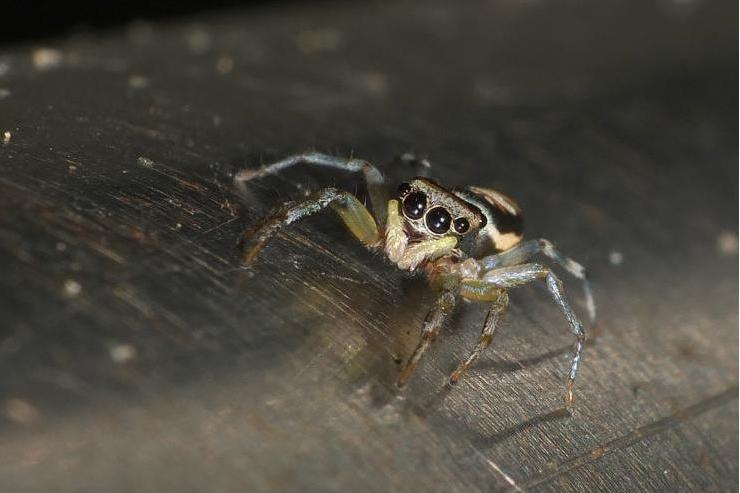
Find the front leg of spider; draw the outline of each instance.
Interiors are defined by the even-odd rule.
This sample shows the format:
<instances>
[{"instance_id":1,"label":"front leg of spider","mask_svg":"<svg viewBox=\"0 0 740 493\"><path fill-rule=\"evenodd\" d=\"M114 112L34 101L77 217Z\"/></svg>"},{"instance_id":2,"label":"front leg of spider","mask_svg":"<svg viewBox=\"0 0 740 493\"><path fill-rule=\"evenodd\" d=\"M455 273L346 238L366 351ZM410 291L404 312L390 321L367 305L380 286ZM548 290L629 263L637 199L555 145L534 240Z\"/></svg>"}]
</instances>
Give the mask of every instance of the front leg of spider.
<instances>
[{"instance_id":1,"label":"front leg of spider","mask_svg":"<svg viewBox=\"0 0 740 493\"><path fill-rule=\"evenodd\" d=\"M500 291L496 300L492 304L487 315L479 341L466 358L449 377L449 382L454 385L467 370L475 363L482 353L492 342L495 331L499 324L501 318L508 306L509 302L508 294L504 291Z\"/></svg>"},{"instance_id":2,"label":"front leg of spider","mask_svg":"<svg viewBox=\"0 0 740 493\"><path fill-rule=\"evenodd\" d=\"M363 172L372 207L369 211L353 194L334 188L327 188L311 194L306 200L277 207L243 235L243 264L250 264L280 228L328 208L333 210L356 238L368 248L381 252L399 269L412 273L423 273L438 295L425 319L419 342L399 376L397 384L401 386L407 382L454 309L458 297L488 304L489 310L478 342L450 376L449 382L453 384L471 367L490 344L508 304L508 290L537 280L543 280L548 291L563 313L576 340L575 349L568 375L566 404L573 404L573 386L582 360L585 337L583 326L565 298L561 282L548 266L526 262L535 254L542 254L582 282L589 316L593 320L596 314L591 291L583 266L559 253L549 241L540 239L522 242L522 211L511 198L495 190L473 187L462 190L450 190L421 175L399 186L394 198L385 189L382 175L375 166L363 160L338 158L316 153L303 153L255 170L242 171L234 179L241 183L272 174L301 163L321 166L343 171ZM483 249L492 254L476 260L472 255Z\"/></svg>"},{"instance_id":3,"label":"front leg of spider","mask_svg":"<svg viewBox=\"0 0 740 493\"><path fill-rule=\"evenodd\" d=\"M326 188L311 195L307 200L297 203L292 203L276 208L254 227L245 232L241 240L243 252L242 263L246 267L252 263L268 242L283 226L291 224L303 218L321 211L330 206L338 215L352 234L362 243L370 248L377 248L381 240L381 236L374 218L364 205L354 196L347 192L333 188Z\"/></svg>"},{"instance_id":4,"label":"front leg of spider","mask_svg":"<svg viewBox=\"0 0 740 493\"><path fill-rule=\"evenodd\" d=\"M450 291L443 291L435 301L432 307L426 316L419 343L398 378L397 383L397 387L402 387L409 379L424 354L438 335L445 321L451 315L456 303L456 297L454 293Z\"/></svg>"}]
</instances>

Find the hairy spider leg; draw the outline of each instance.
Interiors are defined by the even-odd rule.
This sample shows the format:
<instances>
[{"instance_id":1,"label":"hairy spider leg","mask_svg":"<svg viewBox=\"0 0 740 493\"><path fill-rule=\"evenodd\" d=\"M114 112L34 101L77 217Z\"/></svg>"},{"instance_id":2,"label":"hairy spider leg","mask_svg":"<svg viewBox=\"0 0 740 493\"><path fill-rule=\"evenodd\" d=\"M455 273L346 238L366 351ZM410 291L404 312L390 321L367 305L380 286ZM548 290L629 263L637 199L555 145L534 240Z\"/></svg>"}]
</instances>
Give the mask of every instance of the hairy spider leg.
<instances>
[{"instance_id":1,"label":"hairy spider leg","mask_svg":"<svg viewBox=\"0 0 740 493\"><path fill-rule=\"evenodd\" d=\"M416 348L399 376L396 386L401 387L407 382L423 355L439 333L445 321L450 315L454 309L456 302L456 296L452 291L446 290L441 292L426 316L421 334L421 338Z\"/></svg>"},{"instance_id":2,"label":"hairy spider leg","mask_svg":"<svg viewBox=\"0 0 740 493\"><path fill-rule=\"evenodd\" d=\"M551 296L564 314L572 332L576 337L575 348L567 383L566 406L574 403L573 390L574 382L581 362L585 340L585 332L582 324L575 313L569 305L564 295L562 283L548 267L534 263L528 263L514 266L502 267L486 272L483 276L483 280L495 286L505 289L523 285L539 279L544 279L547 288Z\"/></svg>"},{"instance_id":3,"label":"hairy spider leg","mask_svg":"<svg viewBox=\"0 0 740 493\"><path fill-rule=\"evenodd\" d=\"M275 209L270 213L259 223L244 233L242 240L244 251L242 261L243 265L249 265L281 227L291 224L305 217L316 213L330 206L337 213L351 233L362 243L371 248L375 248L379 245L381 238L378 227L373 217L364 205L353 195L348 192L332 188L325 188L310 195L306 201L289 203ZM251 244L251 248L246 247Z\"/></svg>"},{"instance_id":4,"label":"hairy spider leg","mask_svg":"<svg viewBox=\"0 0 740 493\"><path fill-rule=\"evenodd\" d=\"M540 252L554 261L574 277L582 281L585 303L590 322L594 323L596 319L596 309L590 282L588 278L586 268L579 263L561 254L550 241L543 239L532 239L524 242L506 251L479 259L478 262L482 269L489 270L496 268L521 264Z\"/></svg>"},{"instance_id":5,"label":"hairy spider leg","mask_svg":"<svg viewBox=\"0 0 740 493\"><path fill-rule=\"evenodd\" d=\"M494 333L499 324L499 322L509 304L509 299L506 291L501 291L498 298L493 303L487 315L479 341L466 358L450 376L449 380L450 384L455 384L459 379L476 361L484 350L491 344Z\"/></svg>"},{"instance_id":6,"label":"hairy spider leg","mask_svg":"<svg viewBox=\"0 0 740 493\"><path fill-rule=\"evenodd\" d=\"M354 172L362 171L365 179L372 209L380 225L385 224L385 212L384 208L389 196L385 186L384 177L377 167L364 160L349 158L342 158L314 152L293 155L269 165L256 169L241 170L233 179L241 182L248 181L277 173L285 169L301 163L322 166L345 171Z\"/></svg>"}]
</instances>

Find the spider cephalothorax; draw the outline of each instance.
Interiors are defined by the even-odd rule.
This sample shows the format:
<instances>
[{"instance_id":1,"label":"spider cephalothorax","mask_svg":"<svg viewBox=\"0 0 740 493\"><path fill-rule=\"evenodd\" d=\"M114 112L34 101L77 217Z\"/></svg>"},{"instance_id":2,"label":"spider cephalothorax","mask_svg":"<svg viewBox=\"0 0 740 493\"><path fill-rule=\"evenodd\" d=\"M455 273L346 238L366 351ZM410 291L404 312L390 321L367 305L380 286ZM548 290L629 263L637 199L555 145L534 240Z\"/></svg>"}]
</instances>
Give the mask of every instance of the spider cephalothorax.
<instances>
[{"instance_id":1,"label":"spider cephalothorax","mask_svg":"<svg viewBox=\"0 0 740 493\"><path fill-rule=\"evenodd\" d=\"M566 403L573 402L572 389L582 356L585 337L583 326L565 298L561 282L549 267L528 261L533 255L542 254L555 262L572 275L583 281L586 304L591 321L595 320L595 308L584 268L576 262L560 254L549 241L542 239L522 242L522 216L520 207L509 197L495 190L470 186L463 190L449 190L422 175L402 184L392 198L385 189L383 176L375 166L359 159L343 159L316 153L307 153L290 157L257 170L244 170L234 178L240 183L276 172L301 162L349 171L363 171L374 216L353 194L333 188L322 189L301 202L280 206L245 234L243 264L250 264L279 228L328 207L334 210L353 234L369 248L381 251L400 269L413 272L423 271L438 296L426 318L420 342L399 377L399 386L406 381L454 308L457 298L490 303L491 307L479 341L468 357L449 377L454 384L491 342L494 331L508 303L508 289L537 280L543 280L550 294L563 313L576 339L575 351L568 376ZM482 248L491 254L479 258L474 257Z\"/></svg>"},{"instance_id":2,"label":"spider cephalothorax","mask_svg":"<svg viewBox=\"0 0 740 493\"><path fill-rule=\"evenodd\" d=\"M445 189L429 179L419 177L407 182L402 183L398 188L403 214L413 231L419 236L440 236L451 234L461 237L476 232L487 224L486 217L479 208L463 198Z\"/></svg>"}]
</instances>

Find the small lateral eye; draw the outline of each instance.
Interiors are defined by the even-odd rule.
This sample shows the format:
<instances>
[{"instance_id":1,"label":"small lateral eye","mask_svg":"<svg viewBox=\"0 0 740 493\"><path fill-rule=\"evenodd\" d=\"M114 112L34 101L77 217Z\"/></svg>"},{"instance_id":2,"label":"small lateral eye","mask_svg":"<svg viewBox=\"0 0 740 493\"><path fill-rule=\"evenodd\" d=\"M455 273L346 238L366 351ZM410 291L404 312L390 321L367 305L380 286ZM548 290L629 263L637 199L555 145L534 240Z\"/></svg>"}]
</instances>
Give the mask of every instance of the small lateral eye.
<instances>
[{"instance_id":1,"label":"small lateral eye","mask_svg":"<svg viewBox=\"0 0 740 493\"><path fill-rule=\"evenodd\" d=\"M448 211L441 207L437 207L430 209L426 216L426 224L428 229L435 234L443 234L449 231L451 223L451 216Z\"/></svg>"},{"instance_id":2,"label":"small lateral eye","mask_svg":"<svg viewBox=\"0 0 740 493\"><path fill-rule=\"evenodd\" d=\"M403 201L403 208L406 216L411 219L418 219L422 217L426 208L426 195L421 192L413 192L406 196Z\"/></svg>"},{"instance_id":3,"label":"small lateral eye","mask_svg":"<svg viewBox=\"0 0 740 493\"><path fill-rule=\"evenodd\" d=\"M470 225L468 220L464 217L460 217L455 219L453 225L454 223L454 228L457 233L462 235L466 233L469 229Z\"/></svg>"},{"instance_id":4,"label":"small lateral eye","mask_svg":"<svg viewBox=\"0 0 740 493\"><path fill-rule=\"evenodd\" d=\"M398 187L398 191L401 197L405 196L411 192L411 185L406 182L402 182Z\"/></svg>"},{"instance_id":5,"label":"small lateral eye","mask_svg":"<svg viewBox=\"0 0 740 493\"><path fill-rule=\"evenodd\" d=\"M488 222L487 218L484 213L483 215L482 212L479 217L480 221L479 227L481 231L483 229L487 226L487 222Z\"/></svg>"}]
</instances>

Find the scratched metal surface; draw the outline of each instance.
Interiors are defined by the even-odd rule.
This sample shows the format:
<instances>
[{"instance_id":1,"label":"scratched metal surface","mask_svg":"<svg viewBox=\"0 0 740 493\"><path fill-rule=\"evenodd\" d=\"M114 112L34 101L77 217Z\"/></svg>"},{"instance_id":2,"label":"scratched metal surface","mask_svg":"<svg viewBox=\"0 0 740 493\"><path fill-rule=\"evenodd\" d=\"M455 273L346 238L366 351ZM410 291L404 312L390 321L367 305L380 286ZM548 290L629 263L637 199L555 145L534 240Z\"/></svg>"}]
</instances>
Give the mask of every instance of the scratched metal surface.
<instances>
[{"instance_id":1,"label":"scratched metal surface","mask_svg":"<svg viewBox=\"0 0 740 493\"><path fill-rule=\"evenodd\" d=\"M0 337L0 490L10 491L736 491L738 464L737 103L736 6L729 2L628 2L598 5L470 2L459 8L450 4L340 5L239 10L67 37L43 45L5 46L0 57ZM392 390L399 360L409 356L431 297L421 281L405 278L382 260L358 247L330 216L312 219L279 235L251 274L237 267L236 237L273 203L331 183L356 189L360 181L304 168L236 190L228 177L234 170L309 148L364 157L385 165L389 175L404 175L392 157L411 150L430 157L437 177L448 184L498 186L522 202L529 236L546 236L591 269L601 321L590 337L572 416L558 411L571 340L559 314L539 286L519 289L492 349L453 391L442 391L442 381L477 338L485 307L466 304L443 333L404 393ZM567 284L579 310L576 284Z\"/></svg>"}]
</instances>

